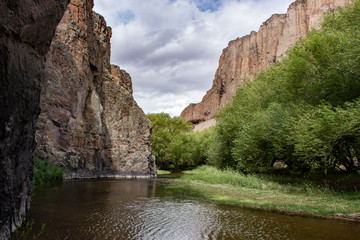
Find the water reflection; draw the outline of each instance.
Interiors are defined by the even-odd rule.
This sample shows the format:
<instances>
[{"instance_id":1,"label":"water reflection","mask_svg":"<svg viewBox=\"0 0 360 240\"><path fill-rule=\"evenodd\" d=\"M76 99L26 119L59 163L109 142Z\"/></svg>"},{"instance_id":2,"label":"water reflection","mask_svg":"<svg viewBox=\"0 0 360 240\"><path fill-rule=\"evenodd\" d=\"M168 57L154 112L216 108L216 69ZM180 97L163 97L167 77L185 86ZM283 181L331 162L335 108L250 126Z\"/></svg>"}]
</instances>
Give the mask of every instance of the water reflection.
<instances>
[{"instance_id":1,"label":"water reflection","mask_svg":"<svg viewBox=\"0 0 360 240\"><path fill-rule=\"evenodd\" d=\"M34 218L36 223L46 223L44 239L265 239L357 239L360 233L360 225L354 223L307 218L288 216L259 211L249 210L230 206L218 205L194 199L190 199L170 193L158 186L163 181L147 180L108 180L104 181L71 181L51 187L38 189L33 199L29 218Z\"/></svg>"}]
</instances>

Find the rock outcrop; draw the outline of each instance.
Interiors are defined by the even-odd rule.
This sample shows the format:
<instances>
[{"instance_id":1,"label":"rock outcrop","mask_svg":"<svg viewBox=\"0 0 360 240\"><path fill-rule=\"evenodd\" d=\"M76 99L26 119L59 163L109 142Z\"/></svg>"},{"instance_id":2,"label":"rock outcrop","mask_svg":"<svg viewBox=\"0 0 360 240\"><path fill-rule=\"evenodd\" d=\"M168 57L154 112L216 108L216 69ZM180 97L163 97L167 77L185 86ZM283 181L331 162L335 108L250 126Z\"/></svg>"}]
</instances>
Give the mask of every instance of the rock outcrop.
<instances>
[{"instance_id":1,"label":"rock outcrop","mask_svg":"<svg viewBox=\"0 0 360 240\"><path fill-rule=\"evenodd\" d=\"M264 70L275 63L280 60L282 55L286 53L287 49L292 46L302 37L306 37L309 31L314 28L318 27L324 13L330 11L334 11L337 7L346 5L347 0L298 0L290 5L286 14L275 14L262 24L258 32L251 32L251 34L235 40L231 41L226 49L224 49L219 61L219 66L215 74L212 87L198 104L192 104L183 110L181 117L196 124L213 118L218 109L229 103L236 92L236 89L243 83L245 79L253 79L254 74L260 70Z\"/></svg>"},{"instance_id":2,"label":"rock outcrop","mask_svg":"<svg viewBox=\"0 0 360 240\"><path fill-rule=\"evenodd\" d=\"M128 175L134 176L141 175L153 176L156 172L154 158L151 153L150 134L152 126L140 107L135 102L132 95L132 82L128 73L116 66L110 64L110 48L111 28L107 26L103 17L92 11L93 2L84 0L71 0L54 36L46 61L44 86L42 90L40 107L41 111L37 124L36 140L37 144L35 154L41 159L50 161L71 171L67 177L79 178L90 177L123 176Z\"/></svg>"},{"instance_id":3,"label":"rock outcrop","mask_svg":"<svg viewBox=\"0 0 360 240\"><path fill-rule=\"evenodd\" d=\"M6 239L10 237L10 232L21 223L21 217L26 211L29 206L32 179L33 161L35 122L39 112L40 83L43 78L43 72L45 57L50 45L52 37L67 5L68 0L44 0L40 1L26 0L0 0L0 239Z\"/></svg>"}]
</instances>

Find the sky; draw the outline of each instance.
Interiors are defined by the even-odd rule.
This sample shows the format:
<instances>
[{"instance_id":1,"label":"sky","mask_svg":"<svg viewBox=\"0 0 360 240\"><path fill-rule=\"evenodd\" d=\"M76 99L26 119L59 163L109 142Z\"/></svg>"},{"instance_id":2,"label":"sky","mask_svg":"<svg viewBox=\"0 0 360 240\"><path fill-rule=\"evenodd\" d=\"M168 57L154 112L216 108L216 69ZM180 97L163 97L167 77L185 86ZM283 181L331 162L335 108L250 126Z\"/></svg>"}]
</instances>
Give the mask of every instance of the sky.
<instances>
[{"instance_id":1,"label":"sky","mask_svg":"<svg viewBox=\"0 0 360 240\"><path fill-rule=\"evenodd\" d=\"M112 27L111 52L111 63L119 66L130 74L132 79L135 100L145 113L156 113L165 112L173 116L179 116L182 110L191 103L200 102L202 98L211 87L221 54L223 49L227 47L229 41L247 35L252 31L258 31L260 25L274 13L286 13L288 7L293 0L94 0L94 10L104 16L108 25Z\"/></svg>"}]
</instances>

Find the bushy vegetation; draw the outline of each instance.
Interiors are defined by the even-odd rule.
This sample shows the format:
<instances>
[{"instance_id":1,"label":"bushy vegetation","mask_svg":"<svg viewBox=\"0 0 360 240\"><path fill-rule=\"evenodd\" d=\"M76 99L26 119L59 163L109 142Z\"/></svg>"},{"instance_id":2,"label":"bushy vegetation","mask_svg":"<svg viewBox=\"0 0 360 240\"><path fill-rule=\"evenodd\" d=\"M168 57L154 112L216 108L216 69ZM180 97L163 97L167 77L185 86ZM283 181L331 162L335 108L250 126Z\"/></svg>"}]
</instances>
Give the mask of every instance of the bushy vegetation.
<instances>
[{"instance_id":1,"label":"bushy vegetation","mask_svg":"<svg viewBox=\"0 0 360 240\"><path fill-rule=\"evenodd\" d=\"M303 39L288 51L283 60L269 69L258 74L253 82L244 84L238 91L231 104L223 108L217 116L217 124L212 138L209 154L209 163L222 168L228 167L245 172L258 172L270 168L278 161L285 163L290 171L304 173L315 171L325 172L338 170L343 168L350 172L359 169L358 163L360 143L360 0L355 1L338 12L326 15L321 30L312 30L307 39Z\"/></svg>"},{"instance_id":2,"label":"bushy vegetation","mask_svg":"<svg viewBox=\"0 0 360 240\"><path fill-rule=\"evenodd\" d=\"M33 185L35 186L50 182L62 181L63 179L64 174L64 170L61 168L52 163L45 161L41 160L37 157L35 157L34 164Z\"/></svg>"},{"instance_id":3,"label":"bushy vegetation","mask_svg":"<svg viewBox=\"0 0 360 240\"><path fill-rule=\"evenodd\" d=\"M161 113L159 114L148 114L147 116L153 124L152 137L151 135L152 148L152 152L156 158L157 167L163 170L168 170L175 171L193 168L202 164L205 162L206 151L210 133L208 130L200 133L192 133L192 124L178 117L171 117L165 113Z\"/></svg>"}]
</instances>

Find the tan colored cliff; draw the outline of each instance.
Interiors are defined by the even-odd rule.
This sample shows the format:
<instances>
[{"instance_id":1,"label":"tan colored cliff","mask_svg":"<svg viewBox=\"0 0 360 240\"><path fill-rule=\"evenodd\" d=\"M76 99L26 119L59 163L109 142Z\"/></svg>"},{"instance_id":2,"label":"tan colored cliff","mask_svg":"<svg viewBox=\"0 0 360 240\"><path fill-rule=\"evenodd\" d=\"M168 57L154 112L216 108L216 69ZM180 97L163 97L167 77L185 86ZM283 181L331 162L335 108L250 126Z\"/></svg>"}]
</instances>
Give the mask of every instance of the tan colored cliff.
<instances>
[{"instance_id":1,"label":"tan colored cliff","mask_svg":"<svg viewBox=\"0 0 360 240\"><path fill-rule=\"evenodd\" d=\"M191 104L183 110L180 117L192 122L196 124L213 118L218 109L229 103L236 92L236 89L243 83L245 79L253 79L254 74L260 70L264 70L281 59L281 56L285 54L288 48L292 46L302 37L306 37L309 30L318 27L324 13L330 11L334 11L337 7L345 5L350 0L298 0L290 5L286 14L274 14L265 22L261 26L258 32L252 32L248 35L230 42L227 48L224 49L219 61L219 66L216 72L212 87L205 95L200 103L195 104Z\"/></svg>"},{"instance_id":2,"label":"tan colored cliff","mask_svg":"<svg viewBox=\"0 0 360 240\"><path fill-rule=\"evenodd\" d=\"M90 177L155 174L155 167L154 158L151 153L150 134L152 125L142 110L136 103L132 95L132 84L130 75L116 66L110 64L110 48L111 28L107 26L103 17L92 11L93 2L84 0L71 0L67 10L58 26L47 57L45 71L46 75L40 101L41 112L37 124L36 140L37 144L35 153L39 158L47 160L67 169L71 172L68 177Z\"/></svg>"}]
</instances>

